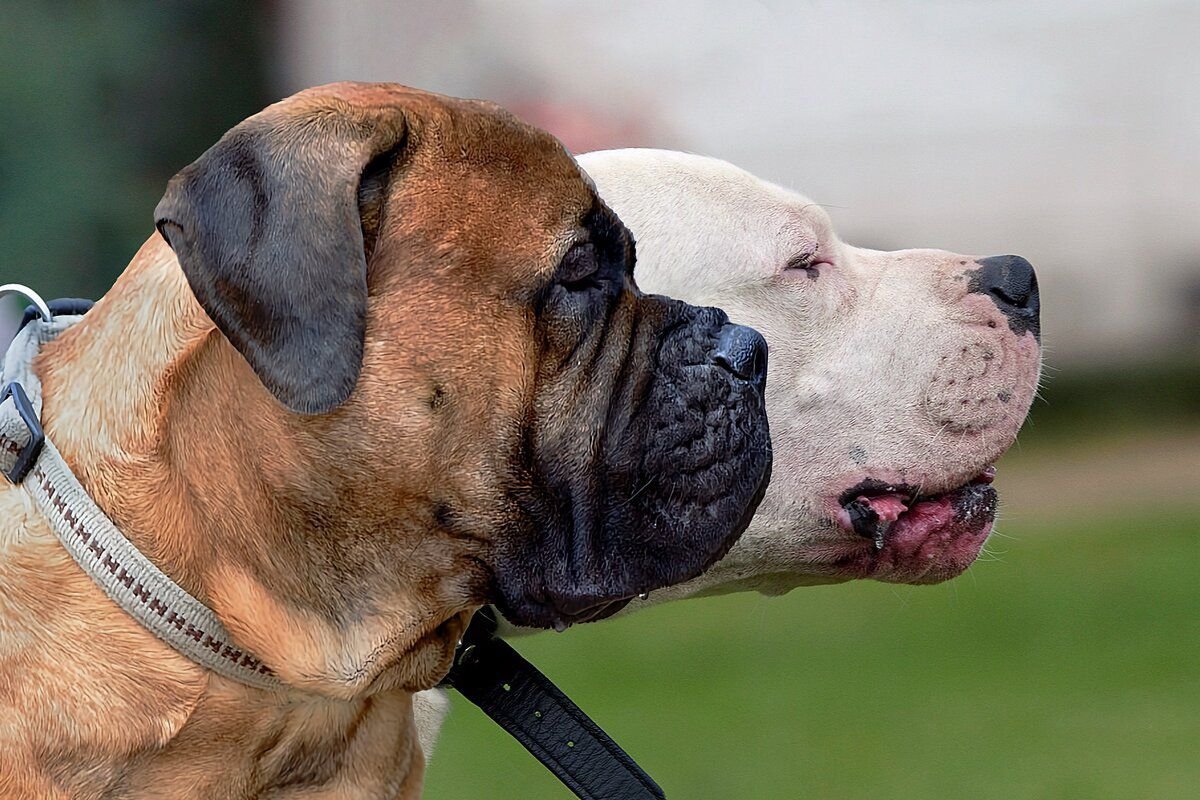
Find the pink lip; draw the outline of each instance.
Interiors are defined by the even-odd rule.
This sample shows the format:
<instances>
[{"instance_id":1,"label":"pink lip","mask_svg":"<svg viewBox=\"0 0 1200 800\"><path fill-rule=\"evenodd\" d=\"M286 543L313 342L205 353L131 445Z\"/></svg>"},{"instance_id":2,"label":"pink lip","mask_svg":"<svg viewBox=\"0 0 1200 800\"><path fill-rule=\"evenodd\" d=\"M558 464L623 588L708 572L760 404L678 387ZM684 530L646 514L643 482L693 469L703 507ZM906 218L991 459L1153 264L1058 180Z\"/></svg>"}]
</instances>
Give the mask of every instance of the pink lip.
<instances>
[{"instance_id":1,"label":"pink lip","mask_svg":"<svg viewBox=\"0 0 1200 800\"><path fill-rule=\"evenodd\" d=\"M868 487L862 492L846 492L833 517L852 538L840 547L841 555L833 559L838 571L847 577L864 578L901 583L936 583L960 574L976 559L994 524L997 496L991 486L995 476L995 467L989 466L972 480L952 490L928 497L914 496L906 487L864 482ZM872 514L873 535L864 532L863 513ZM856 527L854 517L860 517Z\"/></svg>"}]
</instances>

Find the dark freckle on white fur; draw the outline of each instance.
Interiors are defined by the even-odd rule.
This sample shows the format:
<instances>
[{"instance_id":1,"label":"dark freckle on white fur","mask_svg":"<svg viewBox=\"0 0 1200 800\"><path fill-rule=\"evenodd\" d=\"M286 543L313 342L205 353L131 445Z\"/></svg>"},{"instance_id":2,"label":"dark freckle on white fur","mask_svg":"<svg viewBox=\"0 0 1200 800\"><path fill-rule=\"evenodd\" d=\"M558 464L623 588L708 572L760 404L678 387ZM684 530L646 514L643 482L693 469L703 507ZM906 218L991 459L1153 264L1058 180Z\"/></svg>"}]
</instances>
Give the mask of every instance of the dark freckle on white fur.
<instances>
[{"instance_id":1,"label":"dark freckle on white fur","mask_svg":"<svg viewBox=\"0 0 1200 800\"><path fill-rule=\"evenodd\" d=\"M855 445L850 449L849 454L852 460L855 464L860 466L866 463L868 456L866 449L859 445Z\"/></svg>"},{"instance_id":2,"label":"dark freckle on white fur","mask_svg":"<svg viewBox=\"0 0 1200 800\"><path fill-rule=\"evenodd\" d=\"M959 262L959 265L962 266L967 264L967 261L963 260Z\"/></svg>"},{"instance_id":3,"label":"dark freckle on white fur","mask_svg":"<svg viewBox=\"0 0 1200 800\"><path fill-rule=\"evenodd\" d=\"M989 328L993 328L993 329L997 327L997 323L993 320L989 320L987 324Z\"/></svg>"},{"instance_id":4,"label":"dark freckle on white fur","mask_svg":"<svg viewBox=\"0 0 1200 800\"><path fill-rule=\"evenodd\" d=\"M1009 402L1012 398L1012 393L1008 390L997 392L997 399L1005 403Z\"/></svg>"}]
</instances>

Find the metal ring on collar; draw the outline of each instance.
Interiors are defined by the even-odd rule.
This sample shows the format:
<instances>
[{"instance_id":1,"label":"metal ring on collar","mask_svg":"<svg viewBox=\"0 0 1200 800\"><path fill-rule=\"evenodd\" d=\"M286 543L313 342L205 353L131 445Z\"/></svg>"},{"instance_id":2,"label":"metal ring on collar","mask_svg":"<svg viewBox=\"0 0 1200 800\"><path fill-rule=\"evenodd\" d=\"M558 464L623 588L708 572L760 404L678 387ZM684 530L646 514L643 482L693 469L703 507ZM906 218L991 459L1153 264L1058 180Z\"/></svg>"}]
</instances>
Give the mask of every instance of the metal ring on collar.
<instances>
[{"instance_id":1,"label":"metal ring on collar","mask_svg":"<svg viewBox=\"0 0 1200 800\"><path fill-rule=\"evenodd\" d=\"M12 293L20 294L31 300L38 310L44 321L48 323L53 322L54 317L45 301L33 290L21 284L13 283L0 285L0 297Z\"/></svg>"}]
</instances>

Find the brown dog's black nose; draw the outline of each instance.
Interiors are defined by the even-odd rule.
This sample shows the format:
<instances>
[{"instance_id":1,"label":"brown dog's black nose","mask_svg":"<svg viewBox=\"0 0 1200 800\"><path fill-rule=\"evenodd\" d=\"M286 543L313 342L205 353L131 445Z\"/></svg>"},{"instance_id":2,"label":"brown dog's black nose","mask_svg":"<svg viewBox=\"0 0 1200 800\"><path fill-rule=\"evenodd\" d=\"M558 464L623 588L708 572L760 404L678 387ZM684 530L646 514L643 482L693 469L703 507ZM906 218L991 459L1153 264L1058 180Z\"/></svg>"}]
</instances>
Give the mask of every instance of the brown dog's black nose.
<instances>
[{"instance_id":1,"label":"brown dog's black nose","mask_svg":"<svg viewBox=\"0 0 1200 800\"><path fill-rule=\"evenodd\" d=\"M1032 265L1025 258L1015 255L1001 255L978 259L979 269L972 274L969 291L988 295L1007 319L1011 330L1019 336L1027 331L1032 332L1035 338L1040 339L1040 301L1036 274Z\"/></svg>"},{"instance_id":2,"label":"brown dog's black nose","mask_svg":"<svg viewBox=\"0 0 1200 800\"><path fill-rule=\"evenodd\" d=\"M741 325L727 324L720 330L717 345L711 355L712 362L722 366L741 379L755 382L763 380L766 374L768 349L766 341L755 329Z\"/></svg>"}]
</instances>

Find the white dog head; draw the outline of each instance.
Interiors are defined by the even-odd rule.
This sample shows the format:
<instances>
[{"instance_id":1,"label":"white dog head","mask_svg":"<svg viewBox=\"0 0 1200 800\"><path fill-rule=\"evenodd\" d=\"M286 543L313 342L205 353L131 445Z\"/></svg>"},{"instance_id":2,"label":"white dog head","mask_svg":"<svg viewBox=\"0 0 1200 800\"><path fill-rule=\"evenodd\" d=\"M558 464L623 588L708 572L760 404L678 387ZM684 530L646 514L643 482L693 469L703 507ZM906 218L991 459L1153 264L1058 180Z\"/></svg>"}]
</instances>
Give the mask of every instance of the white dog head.
<instances>
[{"instance_id":1,"label":"white dog head","mask_svg":"<svg viewBox=\"0 0 1200 800\"><path fill-rule=\"evenodd\" d=\"M981 258L936 250L873 251L840 242L825 211L809 200L719 160L668 151L620 150L586 154L579 159L603 197L633 232L637 242L637 281L643 289L725 309L732 320L759 328L770 342L768 406L774 449L773 481L755 519L731 553L708 573L686 585L658 593L653 600L740 589L777 593L801 585L859 578L929 584L956 576L974 561L994 522L997 498L991 484L992 464L1013 442L1034 397L1040 366L1037 280L1028 262L1016 256Z\"/></svg>"},{"instance_id":2,"label":"white dog head","mask_svg":"<svg viewBox=\"0 0 1200 800\"><path fill-rule=\"evenodd\" d=\"M801 585L865 578L908 583L932 583L956 576L973 562L991 529L998 500L991 484L992 463L1012 444L1031 403L1040 373L1038 287L1030 264L1014 255L982 259L935 250L873 251L847 245L836 237L827 213L810 201L719 160L666 151L620 150L586 154L578 160L637 240L636 279L643 289L725 309L733 321L757 327L770 346L767 402L774 453L772 481L751 525L728 555L701 577L630 604L626 610L687 596L750 589L776 594ZM428 757L448 706L440 691L420 692L414 704L423 748ZM501 623L505 635L534 632Z\"/></svg>"}]
</instances>

